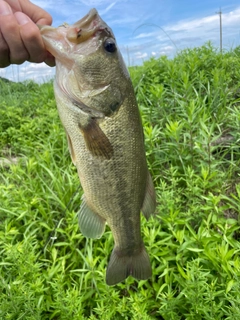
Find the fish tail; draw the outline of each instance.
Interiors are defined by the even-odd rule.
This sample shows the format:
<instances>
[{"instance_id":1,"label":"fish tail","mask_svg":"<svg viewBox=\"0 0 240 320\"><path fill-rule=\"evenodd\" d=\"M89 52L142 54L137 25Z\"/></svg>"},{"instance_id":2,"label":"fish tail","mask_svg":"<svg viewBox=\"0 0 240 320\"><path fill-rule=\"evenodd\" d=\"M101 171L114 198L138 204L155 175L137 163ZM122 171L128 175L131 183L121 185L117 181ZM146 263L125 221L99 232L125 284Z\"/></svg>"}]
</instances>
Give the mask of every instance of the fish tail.
<instances>
[{"instance_id":1,"label":"fish tail","mask_svg":"<svg viewBox=\"0 0 240 320\"><path fill-rule=\"evenodd\" d=\"M109 285L114 285L126 279L130 275L139 280L145 280L152 276L152 272L149 257L144 246L143 246L140 252L131 256L127 255L123 255L123 254L118 248L118 251L115 247L111 255L106 274L106 283Z\"/></svg>"}]
</instances>

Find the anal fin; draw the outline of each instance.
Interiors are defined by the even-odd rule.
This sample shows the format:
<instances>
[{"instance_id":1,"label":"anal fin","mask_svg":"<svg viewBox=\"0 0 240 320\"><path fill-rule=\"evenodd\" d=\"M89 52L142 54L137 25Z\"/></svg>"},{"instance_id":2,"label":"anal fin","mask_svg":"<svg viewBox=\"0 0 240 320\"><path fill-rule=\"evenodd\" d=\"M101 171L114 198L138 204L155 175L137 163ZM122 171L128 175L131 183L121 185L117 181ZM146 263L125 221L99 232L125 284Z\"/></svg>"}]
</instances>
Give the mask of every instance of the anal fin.
<instances>
[{"instance_id":1,"label":"anal fin","mask_svg":"<svg viewBox=\"0 0 240 320\"><path fill-rule=\"evenodd\" d=\"M82 202L80 208L79 215L78 213L78 218L80 230L84 236L88 237L89 238L100 238L104 232L105 228L105 223L106 223L105 219L104 219L94 212L92 210L88 205L84 197L82 197Z\"/></svg>"},{"instance_id":2,"label":"anal fin","mask_svg":"<svg viewBox=\"0 0 240 320\"><path fill-rule=\"evenodd\" d=\"M152 178L149 172L148 173L146 187L145 196L141 210L146 219L149 219L150 215L155 213L156 205L156 196L154 187L153 183Z\"/></svg>"}]
</instances>

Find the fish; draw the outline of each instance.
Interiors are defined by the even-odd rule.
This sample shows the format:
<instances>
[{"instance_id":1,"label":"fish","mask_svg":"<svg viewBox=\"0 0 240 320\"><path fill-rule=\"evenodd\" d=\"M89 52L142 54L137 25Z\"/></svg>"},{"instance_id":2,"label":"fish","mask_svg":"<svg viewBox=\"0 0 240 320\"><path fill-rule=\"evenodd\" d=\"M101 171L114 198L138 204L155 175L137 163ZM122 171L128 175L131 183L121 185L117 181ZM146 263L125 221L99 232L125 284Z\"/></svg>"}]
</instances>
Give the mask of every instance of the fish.
<instances>
[{"instance_id":1,"label":"fish","mask_svg":"<svg viewBox=\"0 0 240 320\"><path fill-rule=\"evenodd\" d=\"M156 196L153 182L147 166L142 123L132 83L112 30L101 18L96 9L91 9L87 15L72 25L65 23L59 27L55 28L51 26L40 26L40 30L46 49L55 57L56 65L56 73L54 83L54 92L59 115L67 136L68 146L73 163L76 167L83 191L78 218L81 233L86 237L96 239L100 238L104 232L106 224L110 227L114 240L114 247L110 257L106 272L106 283L111 286L123 281L130 275L139 280L146 280L152 276L152 270L150 260L141 236L141 212L147 219L155 213L156 203Z\"/></svg>"}]
</instances>

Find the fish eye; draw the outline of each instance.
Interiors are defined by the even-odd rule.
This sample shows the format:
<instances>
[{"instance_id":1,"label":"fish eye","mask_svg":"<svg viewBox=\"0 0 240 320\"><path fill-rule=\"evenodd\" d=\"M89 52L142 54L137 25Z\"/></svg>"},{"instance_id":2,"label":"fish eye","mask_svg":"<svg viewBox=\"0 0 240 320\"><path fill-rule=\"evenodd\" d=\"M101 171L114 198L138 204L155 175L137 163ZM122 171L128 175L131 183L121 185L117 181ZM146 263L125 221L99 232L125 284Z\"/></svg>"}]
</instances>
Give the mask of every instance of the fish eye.
<instances>
[{"instance_id":1,"label":"fish eye","mask_svg":"<svg viewBox=\"0 0 240 320\"><path fill-rule=\"evenodd\" d=\"M112 53L114 53L116 50L117 49L115 41L113 38L109 38L105 40L104 44L104 48L107 52Z\"/></svg>"}]
</instances>

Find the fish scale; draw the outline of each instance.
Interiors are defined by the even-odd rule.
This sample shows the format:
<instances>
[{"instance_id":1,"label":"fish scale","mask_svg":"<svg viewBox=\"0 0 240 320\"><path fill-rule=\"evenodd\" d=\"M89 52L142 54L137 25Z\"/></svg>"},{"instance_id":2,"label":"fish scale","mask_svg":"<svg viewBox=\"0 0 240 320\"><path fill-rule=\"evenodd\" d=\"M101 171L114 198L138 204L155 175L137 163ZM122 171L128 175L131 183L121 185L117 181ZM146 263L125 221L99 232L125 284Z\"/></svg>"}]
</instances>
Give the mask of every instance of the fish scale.
<instances>
[{"instance_id":1,"label":"fish scale","mask_svg":"<svg viewBox=\"0 0 240 320\"><path fill-rule=\"evenodd\" d=\"M55 28L48 26L41 26L41 33L47 49L56 58L56 76L54 84L54 89L59 115L66 132L70 152L73 162L76 166L84 193L78 215L80 230L86 237L99 238L103 233L107 222L114 237L114 246L106 272L106 281L109 286L122 281L130 275L138 279L148 279L151 275L151 268L150 261L141 236L140 211L148 218L155 212L156 205L155 192L151 177L148 171L144 147L144 140L141 120L131 80L118 48L112 31L100 17L94 8L86 16L71 26L66 25Z\"/></svg>"}]
</instances>

